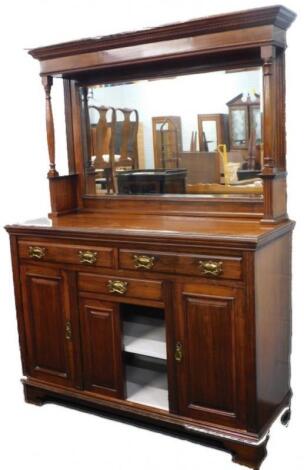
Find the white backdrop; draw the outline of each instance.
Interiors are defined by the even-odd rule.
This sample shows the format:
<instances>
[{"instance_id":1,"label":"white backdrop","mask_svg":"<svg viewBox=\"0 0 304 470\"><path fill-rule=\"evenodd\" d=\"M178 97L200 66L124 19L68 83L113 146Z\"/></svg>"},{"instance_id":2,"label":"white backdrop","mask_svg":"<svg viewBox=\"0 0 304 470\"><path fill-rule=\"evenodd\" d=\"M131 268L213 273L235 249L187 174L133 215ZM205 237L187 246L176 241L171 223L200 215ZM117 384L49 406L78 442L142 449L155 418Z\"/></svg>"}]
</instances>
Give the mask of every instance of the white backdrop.
<instances>
[{"instance_id":1,"label":"white backdrop","mask_svg":"<svg viewBox=\"0 0 304 470\"><path fill-rule=\"evenodd\" d=\"M45 177L48 167L44 117L44 95L38 74L40 66L23 49L90 36L96 36L184 20L196 17L278 3L268 0L238 0L205 2L192 0L181 2L174 0L118 0L110 2L87 0L29 0L25 1L3 0L0 7L1 62L0 85L0 137L1 141L0 202L0 225L44 215L49 211L48 183ZM114 470L151 470L157 467L178 470L203 468L217 470L236 469L228 454L123 424L55 405L46 405L41 408L24 404L20 380L21 374L7 233L1 229L0 234L0 371L1 390L0 401L0 467L9 470L21 467L25 470L50 470L56 468L79 470L87 468ZM303 344L304 325L303 304L304 219L303 212L304 167L303 162L303 58L304 7L302 0L285 0L283 4L297 12L299 16L288 32L287 71L287 122L289 185L288 214L297 221L294 237L293 277L293 349L292 358L293 416L288 430L278 424L273 428L268 446L268 457L263 465L263 470L304 469L303 422L304 415ZM58 169L66 165L62 161Z\"/></svg>"}]
</instances>

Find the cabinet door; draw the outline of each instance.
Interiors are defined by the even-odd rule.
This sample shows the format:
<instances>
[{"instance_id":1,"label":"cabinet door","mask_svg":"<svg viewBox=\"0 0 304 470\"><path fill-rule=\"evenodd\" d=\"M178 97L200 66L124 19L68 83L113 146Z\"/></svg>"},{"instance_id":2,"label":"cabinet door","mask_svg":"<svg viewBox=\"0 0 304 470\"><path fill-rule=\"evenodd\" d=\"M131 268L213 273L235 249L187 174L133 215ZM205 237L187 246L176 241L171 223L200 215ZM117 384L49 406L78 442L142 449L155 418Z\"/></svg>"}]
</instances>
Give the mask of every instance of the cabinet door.
<instances>
[{"instance_id":1,"label":"cabinet door","mask_svg":"<svg viewBox=\"0 0 304 470\"><path fill-rule=\"evenodd\" d=\"M59 269L33 266L22 266L21 271L21 279L24 317L26 334L27 360L27 367L31 376L43 380L57 384L72 385L74 381L75 371L73 358L72 325L70 314L70 301L67 278L66 274Z\"/></svg>"},{"instance_id":2,"label":"cabinet door","mask_svg":"<svg viewBox=\"0 0 304 470\"><path fill-rule=\"evenodd\" d=\"M246 400L245 369L245 363L246 357L244 343L245 339L243 297L242 290L227 287L211 286L196 284L188 284L180 287L180 296L177 334L176 353L176 366L179 384L179 406L181 414L196 419L203 420L224 425L240 425L245 419Z\"/></svg>"},{"instance_id":3,"label":"cabinet door","mask_svg":"<svg viewBox=\"0 0 304 470\"><path fill-rule=\"evenodd\" d=\"M81 298L80 303L83 363L84 381L86 389L105 395L123 398L123 383L122 350L121 327L119 308L118 304L92 299Z\"/></svg>"}]
</instances>

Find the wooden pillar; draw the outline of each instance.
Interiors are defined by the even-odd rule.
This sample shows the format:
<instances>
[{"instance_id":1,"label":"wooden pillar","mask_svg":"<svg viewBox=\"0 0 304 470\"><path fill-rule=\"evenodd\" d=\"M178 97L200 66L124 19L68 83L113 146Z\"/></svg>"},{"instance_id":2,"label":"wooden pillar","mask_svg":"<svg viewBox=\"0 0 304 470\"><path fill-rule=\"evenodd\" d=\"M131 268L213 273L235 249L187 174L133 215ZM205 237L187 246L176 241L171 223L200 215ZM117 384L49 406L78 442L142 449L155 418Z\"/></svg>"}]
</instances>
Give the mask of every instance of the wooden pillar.
<instances>
[{"instance_id":1,"label":"wooden pillar","mask_svg":"<svg viewBox=\"0 0 304 470\"><path fill-rule=\"evenodd\" d=\"M96 194L95 173L95 168L94 164L91 159L92 150L91 137L91 130L89 113L88 102L88 88L84 86L79 87L80 105L81 132L81 139L83 151L83 156L85 164L85 189L86 193L92 195Z\"/></svg>"},{"instance_id":2,"label":"wooden pillar","mask_svg":"<svg viewBox=\"0 0 304 470\"><path fill-rule=\"evenodd\" d=\"M284 53L279 53L274 46L263 46L261 49L261 56L263 63L263 96L264 100L263 119L264 163L262 173L264 192L264 214L262 222L267 223L276 223L287 218L286 183L285 160L285 137L284 133L285 125L285 114L284 107L280 103L284 102L284 95L285 87L282 81L284 78L280 71L283 64Z\"/></svg>"},{"instance_id":3,"label":"wooden pillar","mask_svg":"<svg viewBox=\"0 0 304 470\"><path fill-rule=\"evenodd\" d=\"M80 93L81 105L81 117L82 139L85 159L85 163L86 173L94 173L94 165L91 160L91 136L90 121L88 103L88 88L84 86L79 88Z\"/></svg>"},{"instance_id":4,"label":"wooden pillar","mask_svg":"<svg viewBox=\"0 0 304 470\"><path fill-rule=\"evenodd\" d=\"M265 46L261 48L261 55L263 62L263 105L264 103L263 117L264 163L263 173L268 175L273 173L275 167L274 154L275 125L274 86L274 61L276 52L274 46Z\"/></svg>"},{"instance_id":5,"label":"wooden pillar","mask_svg":"<svg viewBox=\"0 0 304 470\"><path fill-rule=\"evenodd\" d=\"M53 82L53 78L50 76L42 76L42 83L45 91L46 101L46 123L47 137L49 157L49 165L48 178L52 178L59 175L56 170L55 159L55 146L54 125L51 100L51 89Z\"/></svg>"}]
</instances>

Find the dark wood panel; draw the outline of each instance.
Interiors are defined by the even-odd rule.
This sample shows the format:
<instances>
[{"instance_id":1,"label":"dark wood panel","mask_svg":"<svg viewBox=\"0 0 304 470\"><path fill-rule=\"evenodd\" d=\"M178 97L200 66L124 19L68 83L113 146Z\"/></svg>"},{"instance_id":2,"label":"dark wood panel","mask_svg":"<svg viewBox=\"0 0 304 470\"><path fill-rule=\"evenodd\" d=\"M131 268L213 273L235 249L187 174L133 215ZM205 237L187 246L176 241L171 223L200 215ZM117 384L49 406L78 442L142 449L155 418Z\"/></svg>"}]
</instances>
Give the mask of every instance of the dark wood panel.
<instances>
[{"instance_id":1,"label":"dark wood panel","mask_svg":"<svg viewBox=\"0 0 304 470\"><path fill-rule=\"evenodd\" d=\"M21 269L23 302L28 356L30 375L56 383L62 383L69 384L73 382L74 371L73 356L73 348L71 344L72 338L66 339L67 322L70 322L70 330L72 330L69 307L69 299L68 290L65 274L59 270L41 267L35 268L24 266Z\"/></svg>"},{"instance_id":2,"label":"dark wood panel","mask_svg":"<svg viewBox=\"0 0 304 470\"><path fill-rule=\"evenodd\" d=\"M256 353L258 414L257 412L258 428L265 425L274 415L280 405L290 392L290 363L291 341L291 235L286 235L255 253L255 297L256 319Z\"/></svg>"},{"instance_id":3,"label":"dark wood panel","mask_svg":"<svg viewBox=\"0 0 304 470\"><path fill-rule=\"evenodd\" d=\"M85 388L103 394L118 397L123 397L122 347L120 317L118 305L93 299L81 299L80 303L81 309L81 316L84 374L84 378Z\"/></svg>"},{"instance_id":4,"label":"dark wood panel","mask_svg":"<svg viewBox=\"0 0 304 470\"><path fill-rule=\"evenodd\" d=\"M188 297L185 302L186 328L188 335L186 349L186 353L188 357L189 381L188 385L189 395L189 406L194 409L205 408L213 409L234 414L234 386L235 382L234 375L235 368L234 359L234 342L232 310L231 301L221 301L210 299L200 299ZM199 372L192 366L200 364Z\"/></svg>"},{"instance_id":5,"label":"dark wood panel","mask_svg":"<svg viewBox=\"0 0 304 470\"><path fill-rule=\"evenodd\" d=\"M51 202L52 214L55 215L67 213L72 212L77 210L77 187L78 175L72 174L74 175L60 176L54 177L49 179Z\"/></svg>"},{"instance_id":6,"label":"dark wood panel","mask_svg":"<svg viewBox=\"0 0 304 470\"><path fill-rule=\"evenodd\" d=\"M246 378L245 370L247 358L243 358L244 352L243 347L245 339L243 294L241 290L217 286L207 286L191 284L179 287L179 300L177 308L179 312L179 330L176 338L182 345L182 358L177 367L180 387L180 409L181 413L192 418L225 425L244 426L246 396L242 383Z\"/></svg>"}]
</instances>

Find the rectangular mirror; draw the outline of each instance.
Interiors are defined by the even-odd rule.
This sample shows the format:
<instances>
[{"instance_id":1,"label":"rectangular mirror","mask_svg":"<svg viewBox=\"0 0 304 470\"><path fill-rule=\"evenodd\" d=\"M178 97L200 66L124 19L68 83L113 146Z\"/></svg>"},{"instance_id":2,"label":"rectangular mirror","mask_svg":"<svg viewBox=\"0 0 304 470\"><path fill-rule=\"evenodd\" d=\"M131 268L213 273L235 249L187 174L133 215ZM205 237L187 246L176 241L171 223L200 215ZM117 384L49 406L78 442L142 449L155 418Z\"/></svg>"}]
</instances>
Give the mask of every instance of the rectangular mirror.
<instances>
[{"instance_id":1,"label":"rectangular mirror","mask_svg":"<svg viewBox=\"0 0 304 470\"><path fill-rule=\"evenodd\" d=\"M261 67L184 75L172 77L100 84L89 87L81 87L82 118L84 165L86 177L86 193L90 195L105 196L116 194L125 195L201 194L232 195L262 195L262 181L259 176L263 163L262 94L263 96Z\"/></svg>"}]
</instances>

